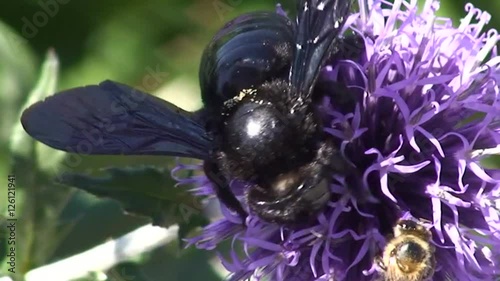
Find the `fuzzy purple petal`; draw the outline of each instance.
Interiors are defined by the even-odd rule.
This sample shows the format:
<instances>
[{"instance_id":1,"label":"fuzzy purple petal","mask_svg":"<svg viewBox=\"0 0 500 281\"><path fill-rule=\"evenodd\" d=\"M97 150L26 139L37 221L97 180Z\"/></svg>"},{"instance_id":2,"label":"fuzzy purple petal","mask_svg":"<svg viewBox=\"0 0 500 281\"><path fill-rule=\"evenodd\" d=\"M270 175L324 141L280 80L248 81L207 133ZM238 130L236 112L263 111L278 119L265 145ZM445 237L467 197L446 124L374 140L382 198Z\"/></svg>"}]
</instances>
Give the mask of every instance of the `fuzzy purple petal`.
<instances>
[{"instance_id":1,"label":"fuzzy purple petal","mask_svg":"<svg viewBox=\"0 0 500 281\"><path fill-rule=\"evenodd\" d=\"M397 220L403 217L426 221L432 233L432 242L436 248L436 271L431 280L495 280L500 274L500 232L500 170L483 168L481 160L493 154L500 154L500 89L497 83L500 79L500 60L496 47L499 37L496 30L483 31L491 16L467 3L465 17L455 26L450 19L436 16L440 1L426 0L419 10L414 0L395 0L393 4L380 0L358 0L360 12L349 17L350 29L362 37L363 52L356 58L338 59L335 55L322 70L319 80L343 84L349 90L342 94L336 88L318 89L325 97L318 107L324 117L324 131L338 147L343 157L358 170L360 176L332 174L332 199L314 223L292 229L265 222L251 213L244 226L236 215L223 208L223 219L206 227L200 236L190 239L189 243L205 249L212 249L224 240L233 240L232 263L221 257L224 265L232 274L230 280L257 279L310 281L315 280L348 280L371 281L380 277L373 259L382 252ZM194 186L190 191L199 196L214 196L212 185L206 178L197 176L177 181ZM231 187L246 209L244 184L233 181ZM173 171L199 169L199 166L180 165ZM279 6L278 13L285 14Z\"/></svg>"}]
</instances>

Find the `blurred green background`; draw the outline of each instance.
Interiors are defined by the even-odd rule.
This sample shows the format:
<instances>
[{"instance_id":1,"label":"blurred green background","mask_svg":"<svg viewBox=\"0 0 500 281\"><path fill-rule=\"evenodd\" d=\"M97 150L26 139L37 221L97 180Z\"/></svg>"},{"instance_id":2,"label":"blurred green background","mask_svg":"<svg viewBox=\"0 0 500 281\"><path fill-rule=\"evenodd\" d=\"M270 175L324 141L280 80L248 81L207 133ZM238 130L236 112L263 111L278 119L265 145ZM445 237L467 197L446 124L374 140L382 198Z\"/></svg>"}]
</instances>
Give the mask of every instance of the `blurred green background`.
<instances>
[{"instance_id":1,"label":"blurred green background","mask_svg":"<svg viewBox=\"0 0 500 281\"><path fill-rule=\"evenodd\" d=\"M43 89L60 89L96 83L106 79L116 80L158 95L188 110L193 110L201 107L197 77L199 60L204 47L218 28L237 14L258 9L272 9L278 1L250 0L22 0L9 1L3 0L0 4L0 178L5 180L8 174L15 171L17 179L17 208L23 219L18 225L18 277L33 268L80 252L111 238L130 231L147 222L147 219L123 215L116 201L98 199L81 191L51 184L51 178L60 171L70 169L92 173L102 167L152 164L169 168L174 165L172 159L157 157L87 157L76 160L39 144L35 145L20 132L18 121L20 110L35 85L48 50L53 48L59 59L59 76ZM156 249L152 254L139 258L140 262L123 264L113 270L118 273L108 275L109 280L132 280L118 275L125 271L136 272L133 280L221 280L221 272L217 268L213 253L189 249L182 252L177 244ZM442 0L440 14L454 18L456 23L465 13L463 8L466 1ZM500 18L494 16L500 12L500 1L472 0L473 4L493 15L489 28L500 26ZM0 215L6 216L5 183L0 185ZM0 277L6 270L4 259L5 243L0 244ZM55 73L55 59L51 57L45 67ZM281 1L286 9L291 7L292 0ZM3 220L0 235L6 234Z\"/></svg>"}]
</instances>

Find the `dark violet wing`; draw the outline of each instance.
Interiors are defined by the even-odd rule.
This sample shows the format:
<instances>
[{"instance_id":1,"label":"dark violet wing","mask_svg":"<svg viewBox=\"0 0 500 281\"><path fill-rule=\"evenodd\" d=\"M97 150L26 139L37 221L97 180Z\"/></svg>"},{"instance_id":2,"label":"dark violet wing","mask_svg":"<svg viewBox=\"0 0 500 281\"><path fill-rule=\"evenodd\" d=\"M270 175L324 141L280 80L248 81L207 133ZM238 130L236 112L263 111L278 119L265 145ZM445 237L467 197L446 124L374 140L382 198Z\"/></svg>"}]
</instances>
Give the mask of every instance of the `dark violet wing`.
<instances>
[{"instance_id":1,"label":"dark violet wing","mask_svg":"<svg viewBox=\"0 0 500 281\"><path fill-rule=\"evenodd\" d=\"M306 96L310 95L312 91L313 85L318 76L320 69L328 58L351 10L352 0L300 0L297 9L298 17L297 15L298 25L297 32L295 56L290 73L290 83L302 94Z\"/></svg>"},{"instance_id":2,"label":"dark violet wing","mask_svg":"<svg viewBox=\"0 0 500 281\"><path fill-rule=\"evenodd\" d=\"M210 148L210 142L202 125L195 121L192 114L181 109L161 99L119 83L109 81L105 81L100 84L66 90L34 104L24 111L21 118L22 125L28 134L51 147L65 151L83 154L108 155L165 155L205 159Z\"/></svg>"}]
</instances>

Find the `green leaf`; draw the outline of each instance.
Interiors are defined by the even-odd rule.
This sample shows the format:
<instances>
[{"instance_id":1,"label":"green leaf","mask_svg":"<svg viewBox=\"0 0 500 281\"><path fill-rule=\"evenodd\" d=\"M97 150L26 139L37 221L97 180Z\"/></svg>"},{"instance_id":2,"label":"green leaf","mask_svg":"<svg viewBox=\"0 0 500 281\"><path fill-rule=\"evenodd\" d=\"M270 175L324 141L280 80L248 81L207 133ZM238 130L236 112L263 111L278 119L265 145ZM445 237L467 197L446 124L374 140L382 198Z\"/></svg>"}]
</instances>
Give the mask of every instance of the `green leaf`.
<instances>
[{"instance_id":1,"label":"green leaf","mask_svg":"<svg viewBox=\"0 0 500 281\"><path fill-rule=\"evenodd\" d=\"M190 216L188 220L184 220L179 223L178 239L178 243L179 247L183 249L185 245L185 243L184 238L185 238L193 231L200 227L207 225L210 221L206 217L199 212L195 212L188 209L184 214L189 214Z\"/></svg>"},{"instance_id":2,"label":"green leaf","mask_svg":"<svg viewBox=\"0 0 500 281\"><path fill-rule=\"evenodd\" d=\"M0 113L0 141L4 144L8 143L11 130L16 121L18 110L21 105L35 78L36 66L36 62L35 57L28 45L28 41L18 34L11 28L0 21L0 94L0 103L2 106Z\"/></svg>"},{"instance_id":3,"label":"green leaf","mask_svg":"<svg viewBox=\"0 0 500 281\"><path fill-rule=\"evenodd\" d=\"M481 163L485 168L492 169L499 169L500 167L500 155L490 155L482 159Z\"/></svg>"},{"instance_id":4,"label":"green leaf","mask_svg":"<svg viewBox=\"0 0 500 281\"><path fill-rule=\"evenodd\" d=\"M12 174L18 175L16 184L18 197L17 216L22 218L23 223L19 225L17 234L18 240L24 242L17 245L18 257L17 267L19 277L32 267L41 265L48 259L57 245L62 233L56 229L58 215L65 204L65 200L70 194L69 189L54 189L48 190L49 185L45 175L41 173L37 164L35 142L24 130L19 120L23 110L37 101L54 93L57 82L58 68L59 63L55 52L50 49L42 66L41 73L36 85L29 95L27 100L20 110L17 106L15 116L16 120L13 124L9 145L12 159L10 170ZM48 158L43 161L46 161L54 158Z\"/></svg>"},{"instance_id":5,"label":"green leaf","mask_svg":"<svg viewBox=\"0 0 500 281\"><path fill-rule=\"evenodd\" d=\"M110 198L117 200L121 203L124 210L130 213L150 217L155 225L166 227L175 224L185 224L187 228L191 228L193 223L193 217L198 221L200 220L194 215L201 215L201 203L185 189L175 187L175 183L171 178L168 171L156 167L148 166L140 167L114 168L107 168L103 170L104 175L93 177L87 174L68 172L61 174L57 180L59 183L75 187L81 189L98 196Z\"/></svg>"},{"instance_id":6,"label":"green leaf","mask_svg":"<svg viewBox=\"0 0 500 281\"><path fill-rule=\"evenodd\" d=\"M123 280L146 281L153 281L147 277L143 271L143 270L138 264L131 262L124 262L115 266L106 272L109 281L118 280Z\"/></svg>"},{"instance_id":7,"label":"green leaf","mask_svg":"<svg viewBox=\"0 0 500 281\"><path fill-rule=\"evenodd\" d=\"M48 96L53 95L56 89L59 64L56 54L53 50L49 50L42 67L40 76L36 85L29 95L27 100L18 114L18 119L12 131L10 142L10 151L16 156L28 158L32 157L34 141L24 130L19 120L23 110L38 101L43 99ZM44 159L45 162L48 159Z\"/></svg>"}]
</instances>

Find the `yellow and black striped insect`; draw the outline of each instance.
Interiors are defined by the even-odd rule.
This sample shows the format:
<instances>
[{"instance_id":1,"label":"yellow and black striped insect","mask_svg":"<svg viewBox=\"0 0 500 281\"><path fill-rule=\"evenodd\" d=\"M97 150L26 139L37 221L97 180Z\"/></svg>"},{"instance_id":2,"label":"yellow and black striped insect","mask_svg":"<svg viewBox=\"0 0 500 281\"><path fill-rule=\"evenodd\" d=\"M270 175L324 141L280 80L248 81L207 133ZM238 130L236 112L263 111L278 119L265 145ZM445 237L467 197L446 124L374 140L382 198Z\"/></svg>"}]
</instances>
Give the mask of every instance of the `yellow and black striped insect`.
<instances>
[{"instance_id":1,"label":"yellow and black striped insect","mask_svg":"<svg viewBox=\"0 0 500 281\"><path fill-rule=\"evenodd\" d=\"M394 236L387 244L381 256L375 260L381 272L381 281L422 281L430 279L434 273L436 263L434 254L435 248L431 241L431 233L423 225L411 220L399 220L394 229Z\"/></svg>"}]
</instances>

